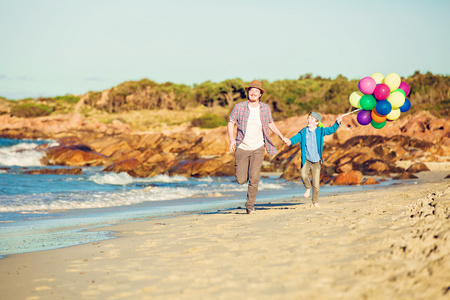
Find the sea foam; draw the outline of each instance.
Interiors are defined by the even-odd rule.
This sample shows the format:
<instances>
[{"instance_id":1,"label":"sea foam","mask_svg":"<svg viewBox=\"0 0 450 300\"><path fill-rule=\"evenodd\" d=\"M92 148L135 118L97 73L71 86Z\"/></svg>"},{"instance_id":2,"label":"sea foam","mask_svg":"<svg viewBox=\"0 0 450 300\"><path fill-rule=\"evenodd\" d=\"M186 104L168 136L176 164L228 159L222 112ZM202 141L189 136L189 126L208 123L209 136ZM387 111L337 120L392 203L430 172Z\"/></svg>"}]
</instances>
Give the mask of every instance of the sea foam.
<instances>
[{"instance_id":1,"label":"sea foam","mask_svg":"<svg viewBox=\"0 0 450 300\"><path fill-rule=\"evenodd\" d=\"M133 183L133 179L131 176L124 172L120 173L101 173L90 176L89 179L90 180L98 184L103 185L107 184L110 185L125 185Z\"/></svg>"},{"instance_id":2,"label":"sea foam","mask_svg":"<svg viewBox=\"0 0 450 300\"><path fill-rule=\"evenodd\" d=\"M40 166L42 165L40 161L45 155L45 151L37 150L38 144L34 143L20 143L12 146L0 148L0 165L9 166Z\"/></svg>"}]
</instances>

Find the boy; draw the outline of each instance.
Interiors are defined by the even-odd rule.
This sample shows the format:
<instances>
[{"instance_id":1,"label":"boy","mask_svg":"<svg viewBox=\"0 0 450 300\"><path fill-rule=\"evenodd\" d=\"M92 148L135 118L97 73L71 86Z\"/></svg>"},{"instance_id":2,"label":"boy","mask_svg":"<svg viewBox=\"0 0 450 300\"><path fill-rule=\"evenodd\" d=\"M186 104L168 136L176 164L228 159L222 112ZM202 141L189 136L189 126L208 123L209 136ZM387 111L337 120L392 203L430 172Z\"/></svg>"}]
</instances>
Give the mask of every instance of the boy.
<instances>
[{"instance_id":1,"label":"boy","mask_svg":"<svg viewBox=\"0 0 450 300\"><path fill-rule=\"evenodd\" d=\"M307 126L301 130L294 136L290 139L284 138L283 141L289 146L297 143L301 143L301 177L306 189L304 196L306 198L310 197L311 183L309 180L309 173L312 172L312 186L313 190L312 197L312 206L319 207L318 200L320 185L320 175L322 159L323 143L323 138L324 136L333 134L338 128L342 120L342 116L338 116L335 123L332 127L325 127L325 129L321 123L321 115L315 112L309 112L307 119Z\"/></svg>"}]
</instances>

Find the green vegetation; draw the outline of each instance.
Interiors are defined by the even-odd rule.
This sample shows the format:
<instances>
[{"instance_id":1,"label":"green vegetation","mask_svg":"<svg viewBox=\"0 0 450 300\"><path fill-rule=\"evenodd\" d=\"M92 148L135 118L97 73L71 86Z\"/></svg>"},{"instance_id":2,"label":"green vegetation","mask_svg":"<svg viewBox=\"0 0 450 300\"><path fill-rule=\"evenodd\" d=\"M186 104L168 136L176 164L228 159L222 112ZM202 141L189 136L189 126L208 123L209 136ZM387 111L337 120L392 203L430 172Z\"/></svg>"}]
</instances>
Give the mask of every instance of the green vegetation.
<instances>
[{"instance_id":1,"label":"green vegetation","mask_svg":"<svg viewBox=\"0 0 450 300\"><path fill-rule=\"evenodd\" d=\"M195 119L191 122L192 126L203 128L214 128L227 125L228 122L227 119L216 114L206 113L206 114L200 117Z\"/></svg>"},{"instance_id":2,"label":"green vegetation","mask_svg":"<svg viewBox=\"0 0 450 300\"><path fill-rule=\"evenodd\" d=\"M152 110L185 111L200 107L204 107L216 112L220 109L221 113L225 110L230 112L235 103L246 100L246 93L245 88L249 83L237 78L217 83L208 81L191 86L168 82L160 84L148 79L124 82L108 90L101 92L90 92L83 96L83 104L82 111L86 116L89 111L96 111L112 114L128 113L133 111ZM271 82L261 79L262 85L266 92L263 96L262 101L270 105L275 120L280 120L290 116L302 115L313 109L322 113L337 114L344 113L353 109L349 103L348 98L352 92L358 90L358 80L350 80L339 74L335 79L323 78L319 76L314 77L310 74L305 74L296 79L290 79ZM412 104L411 112L426 110L440 117L450 115L450 76L434 75L430 73L422 74L416 71L413 75L402 79L411 86L411 92L408 97ZM70 95L51 98L40 98L36 100L25 99L18 101L5 100L4 105L11 107L17 103L29 103L33 102L50 106L54 114L72 112L81 97ZM219 116L206 115L193 121L197 124L225 124Z\"/></svg>"},{"instance_id":3,"label":"green vegetation","mask_svg":"<svg viewBox=\"0 0 450 300\"><path fill-rule=\"evenodd\" d=\"M59 96L52 98L56 101L59 102L66 102L72 104L77 104L80 99L80 97L72 95L66 95L64 96Z\"/></svg>"},{"instance_id":4,"label":"green vegetation","mask_svg":"<svg viewBox=\"0 0 450 300\"><path fill-rule=\"evenodd\" d=\"M33 103L25 103L23 104L17 104L11 108L10 114L17 117L26 118L37 117L50 115L52 111L52 108L46 105L39 104Z\"/></svg>"},{"instance_id":5,"label":"green vegetation","mask_svg":"<svg viewBox=\"0 0 450 300\"><path fill-rule=\"evenodd\" d=\"M135 110L152 109L184 110L188 108L202 106L214 109L220 107L231 110L234 104L246 99L245 87L249 83L238 78L216 83L207 81L192 87L180 84L167 83L159 84L147 79L135 82L129 81L111 89L101 101L90 96L86 102L94 108L111 113L117 113ZM275 121L291 116L304 114L311 110L316 110L322 113L339 114L353 109L349 103L348 98L352 92L358 90L358 80L349 80L340 74L334 79L315 77L310 74L301 75L297 80L282 80L271 82L261 80L263 86L266 91L261 101L270 104ZM426 110L442 117L449 114L450 77L428 73L424 74L417 72L412 76L404 79L411 87L411 93L409 97L413 105L411 111Z\"/></svg>"}]
</instances>

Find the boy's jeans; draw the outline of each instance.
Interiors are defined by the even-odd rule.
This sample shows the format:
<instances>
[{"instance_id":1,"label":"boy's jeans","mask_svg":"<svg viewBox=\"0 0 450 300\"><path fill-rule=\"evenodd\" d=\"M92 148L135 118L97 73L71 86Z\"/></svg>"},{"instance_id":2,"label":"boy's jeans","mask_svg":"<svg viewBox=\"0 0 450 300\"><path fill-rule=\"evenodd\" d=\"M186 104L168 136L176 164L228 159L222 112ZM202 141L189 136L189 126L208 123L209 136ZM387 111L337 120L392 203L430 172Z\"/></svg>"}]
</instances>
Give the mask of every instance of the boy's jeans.
<instances>
[{"instance_id":1,"label":"boy's jeans","mask_svg":"<svg viewBox=\"0 0 450 300\"><path fill-rule=\"evenodd\" d=\"M301 170L301 177L303 182L306 189L311 189L311 183L309 179L309 174L311 170L312 176L312 203L315 204L318 202L320 185L320 181L321 163L319 162L313 163L307 160L306 161L304 165Z\"/></svg>"},{"instance_id":2,"label":"boy's jeans","mask_svg":"<svg viewBox=\"0 0 450 300\"><path fill-rule=\"evenodd\" d=\"M254 206L256 198L260 176L260 170L263 162L265 151L264 145L255 150L244 150L237 148L235 152L235 175L236 181L240 184L245 184L248 180L248 186L247 201L245 205L248 210L254 210Z\"/></svg>"}]
</instances>

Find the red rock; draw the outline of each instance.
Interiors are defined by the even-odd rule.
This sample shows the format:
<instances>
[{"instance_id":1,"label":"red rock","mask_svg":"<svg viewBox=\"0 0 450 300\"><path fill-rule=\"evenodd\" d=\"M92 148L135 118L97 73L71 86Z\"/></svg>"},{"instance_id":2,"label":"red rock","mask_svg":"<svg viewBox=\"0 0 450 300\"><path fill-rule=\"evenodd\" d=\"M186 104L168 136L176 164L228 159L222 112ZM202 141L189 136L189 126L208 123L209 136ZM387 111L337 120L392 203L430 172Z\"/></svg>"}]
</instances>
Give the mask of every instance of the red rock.
<instances>
[{"instance_id":1,"label":"red rock","mask_svg":"<svg viewBox=\"0 0 450 300\"><path fill-rule=\"evenodd\" d=\"M351 185L360 184L362 183L363 175L360 171L353 170L347 173L341 173L334 179L333 184L336 185Z\"/></svg>"},{"instance_id":2,"label":"red rock","mask_svg":"<svg viewBox=\"0 0 450 300\"><path fill-rule=\"evenodd\" d=\"M353 170L353 163L349 162L350 163L346 163L337 167L336 170L337 173L345 173L349 172Z\"/></svg>"},{"instance_id":3,"label":"red rock","mask_svg":"<svg viewBox=\"0 0 450 300\"><path fill-rule=\"evenodd\" d=\"M405 172L400 175L392 178L398 180L407 179L413 179L418 178L418 177L410 173L406 172Z\"/></svg>"},{"instance_id":4,"label":"red rock","mask_svg":"<svg viewBox=\"0 0 450 300\"><path fill-rule=\"evenodd\" d=\"M82 170L81 168L77 168L65 169L61 168L59 169L46 169L32 170L24 172L23 174L33 175L42 174L54 174L58 175L65 174L74 175L78 175L82 174Z\"/></svg>"},{"instance_id":5,"label":"red rock","mask_svg":"<svg viewBox=\"0 0 450 300\"><path fill-rule=\"evenodd\" d=\"M105 165L106 161L105 157L97 153L93 152L88 152L80 150L73 150L68 153L63 159L62 165L73 166L98 166Z\"/></svg>"},{"instance_id":6,"label":"red rock","mask_svg":"<svg viewBox=\"0 0 450 300\"><path fill-rule=\"evenodd\" d=\"M44 164L53 165L82 166L98 166L107 164L110 161L104 156L92 151L91 147L82 144L66 146L65 145L53 147L46 150L46 156L40 161Z\"/></svg>"},{"instance_id":7,"label":"red rock","mask_svg":"<svg viewBox=\"0 0 450 300\"><path fill-rule=\"evenodd\" d=\"M371 177L367 179L361 184L364 185L372 185L379 184L378 180L377 182L373 177Z\"/></svg>"},{"instance_id":8,"label":"red rock","mask_svg":"<svg viewBox=\"0 0 450 300\"><path fill-rule=\"evenodd\" d=\"M213 176L234 176L234 155L229 154L215 158L206 159L202 159L195 161L183 162L169 169L169 175L178 175L198 177Z\"/></svg>"},{"instance_id":9,"label":"red rock","mask_svg":"<svg viewBox=\"0 0 450 300\"><path fill-rule=\"evenodd\" d=\"M430 123L429 126L428 126L431 131L442 130L444 130L446 122L446 120L444 119L439 119Z\"/></svg>"},{"instance_id":10,"label":"red rock","mask_svg":"<svg viewBox=\"0 0 450 300\"><path fill-rule=\"evenodd\" d=\"M366 170L369 172L373 172L378 174L385 173L389 173L390 167L389 169L389 165L385 162L381 161L376 161L369 163L365 169Z\"/></svg>"},{"instance_id":11,"label":"red rock","mask_svg":"<svg viewBox=\"0 0 450 300\"><path fill-rule=\"evenodd\" d=\"M128 159L130 160L119 161L121 162L111 164L104 169L103 172L117 172L115 173L126 172L132 170L136 168L140 165L140 161L136 159Z\"/></svg>"},{"instance_id":12,"label":"red rock","mask_svg":"<svg viewBox=\"0 0 450 300\"><path fill-rule=\"evenodd\" d=\"M153 164L157 163L162 162L170 166L175 162L176 162L176 158L174 154L170 153L162 153L160 154L156 154L148 158L145 162L145 163L149 164Z\"/></svg>"},{"instance_id":13,"label":"red rock","mask_svg":"<svg viewBox=\"0 0 450 300\"><path fill-rule=\"evenodd\" d=\"M416 164L412 164L406 171L406 172L411 173L418 173L422 171L430 171L430 169L423 163L414 163Z\"/></svg>"}]
</instances>

